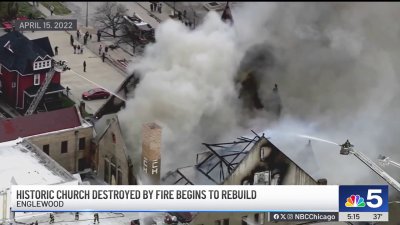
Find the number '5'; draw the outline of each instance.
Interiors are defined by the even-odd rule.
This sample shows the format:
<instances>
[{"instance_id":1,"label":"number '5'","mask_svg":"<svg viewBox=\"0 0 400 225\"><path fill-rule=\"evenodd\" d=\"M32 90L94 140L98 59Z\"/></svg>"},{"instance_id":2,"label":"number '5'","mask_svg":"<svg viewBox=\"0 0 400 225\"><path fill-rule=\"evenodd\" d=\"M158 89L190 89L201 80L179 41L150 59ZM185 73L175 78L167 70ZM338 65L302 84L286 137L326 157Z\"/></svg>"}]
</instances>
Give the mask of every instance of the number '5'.
<instances>
[{"instance_id":1,"label":"number '5'","mask_svg":"<svg viewBox=\"0 0 400 225\"><path fill-rule=\"evenodd\" d=\"M381 196L377 195L382 193L382 190L380 189L370 189L368 190L367 199L368 201L365 203L371 208L379 208L382 204L382 200ZM374 199L378 201L374 204L370 201L373 200L375 200Z\"/></svg>"}]
</instances>

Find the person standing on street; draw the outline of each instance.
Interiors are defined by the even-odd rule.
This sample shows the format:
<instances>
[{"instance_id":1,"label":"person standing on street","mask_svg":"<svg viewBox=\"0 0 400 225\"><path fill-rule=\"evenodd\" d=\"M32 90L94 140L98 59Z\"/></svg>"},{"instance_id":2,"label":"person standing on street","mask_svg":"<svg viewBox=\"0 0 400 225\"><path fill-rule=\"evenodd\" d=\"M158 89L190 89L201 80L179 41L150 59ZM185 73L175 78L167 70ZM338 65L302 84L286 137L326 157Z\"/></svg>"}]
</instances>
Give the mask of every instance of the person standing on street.
<instances>
[{"instance_id":1,"label":"person standing on street","mask_svg":"<svg viewBox=\"0 0 400 225\"><path fill-rule=\"evenodd\" d=\"M84 61L83 64L83 71L86 72L86 61Z\"/></svg>"},{"instance_id":2,"label":"person standing on street","mask_svg":"<svg viewBox=\"0 0 400 225\"><path fill-rule=\"evenodd\" d=\"M69 94L69 93L71 89L67 86L66 89L66 94L68 98Z\"/></svg>"},{"instance_id":3,"label":"person standing on street","mask_svg":"<svg viewBox=\"0 0 400 225\"><path fill-rule=\"evenodd\" d=\"M71 33L70 40L71 45L72 47L74 43L74 39L72 34Z\"/></svg>"},{"instance_id":4,"label":"person standing on street","mask_svg":"<svg viewBox=\"0 0 400 225\"><path fill-rule=\"evenodd\" d=\"M77 47L77 54L81 54L80 53L81 48L79 44Z\"/></svg>"},{"instance_id":5,"label":"person standing on street","mask_svg":"<svg viewBox=\"0 0 400 225\"><path fill-rule=\"evenodd\" d=\"M99 55L101 55L102 49L102 45L100 45L99 48Z\"/></svg>"},{"instance_id":6,"label":"person standing on street","mask_svg":"<svg viewBox=\"0 0 400 225\"><path fill-rule=\"evenodd\" d=\"M100 42L101 34L100 30L97 31L98 42Z\"/></svg>"},{"instance_id":7,"label":"person standing on street","mask_svg":"<svg viewBox=\"0 0 400 225\"><path fill-rule=\"evenodd\" d=\"M55 46L55 55L58 55L58 46Z\"/></svg>"},{"instance_id":8,"label":"person standing on street","mask_svg":"<svg viewBox=\"0 0 400 225\"><path fill-rule=\"evenodd\" d=\"M83 54L84 47L82 46L80 50L80 54Z\"/></svg>"},{"instance_id":9,"label":"person standing on street","mask_svg":"<svg viewBox=\"0 0 400 225\"><path fill-rule=\"evenodd\" d=\"M54 216L51 212L50 215L50 224L54 223Z\"/></svg>"},{"instance_id":10,"label":"person standing on street","mask_svg":"<svg viewBox=\"0 0 400 225\"><path fill-rule=\"evenodd\" d=\"M99 222L99 217L98 213L95 213L94 216L94 225L96 222L96 220L98 224Z\"/></svg>"},{"instance_id":11,"label":"person standing on street","mask_svg":"<svg viewBox=\"0 0 400 225\"><path fill-rule=\"evenodd\" d=\"M105 59L105 52L103 52L102 55L102 60L104 63Z\"/></svg>"},{"instance_id":12,"label":"person standing on street","mask_svg":"<svg viewBox=\"0 0 400 225\"><path fill-rule=\"evenodd\" d=\"M105 46L105 53L108 53L108 46Z\"/></svg>"},{"instance_id":13,"label":"person standing on street","mask_svg":"<svg viewBox=\"0 0 400 225\"><path fill-rule=\"evenodd\" d=\"M75 215L75 219L76 221L79 220L79 212L76 212Z\"/></svg>"},{"instance_id":14,"label":"person standing on street","mask_svg":"<svg viewBox=\"0 0 400 225\"><path fill-rule=\"evenodd\" d=\"M75 55L76 53L76 47L77 49L76 45L73 45L74 53Z\"/></svg>"},{"instance_id":15,"label":"person standing on street","mask_svg":"<svg viewBox=\"0 0 400 225\"><path fill-rule=\"evenodd\" d=\"M51 17L53 15L54 11L54 6L52 4L50 7Z\"/></svg>"},{"instance_id":16,"label":"person standing on street","mask_svg":"<svg viewBox=\"0 0 400 225\"><path fill-rule=\"evenodd\" d=\"M155 11L154 10L154 3L152 2L151 1L150 6L151 12Z\"/></svg>"},{"instance_id":17,"label":"person standing on street","mask_svg":"<svg viewBox=\"0 0 400 225\"><path fill-rule=\"evenodd\" d=\"M77 30L77 40L79 40L80 36L80 32L81 31Z\"/></svg>"}]
</instances>

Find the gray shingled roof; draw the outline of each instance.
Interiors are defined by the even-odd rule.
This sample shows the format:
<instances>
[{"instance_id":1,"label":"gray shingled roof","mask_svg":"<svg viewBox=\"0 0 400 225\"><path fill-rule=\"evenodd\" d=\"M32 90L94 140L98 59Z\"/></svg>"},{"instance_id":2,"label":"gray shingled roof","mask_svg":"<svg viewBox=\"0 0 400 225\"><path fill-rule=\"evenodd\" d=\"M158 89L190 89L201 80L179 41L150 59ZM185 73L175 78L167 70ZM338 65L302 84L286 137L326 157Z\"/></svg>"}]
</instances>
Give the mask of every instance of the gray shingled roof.
<instances>
[{"instance_id":1,"label":"gray shingled roof","mask_svg":"<svg viewBox=\"0 0 400 225\"><path fill-rule=\"evenodd\" d=\"M48 54L49 48L52 54L51 46L49 42L48 38L43 38L31 41L21 33L17 31L12 31L0 37L0 63L8 69L11 70L15 70L22 74L31 74L33 71L33 63L36 58L40 56L42 59L48 55L53 56ZM5 47L4 47L9 41L12 52Z\"/></svg>"}]
</instances>

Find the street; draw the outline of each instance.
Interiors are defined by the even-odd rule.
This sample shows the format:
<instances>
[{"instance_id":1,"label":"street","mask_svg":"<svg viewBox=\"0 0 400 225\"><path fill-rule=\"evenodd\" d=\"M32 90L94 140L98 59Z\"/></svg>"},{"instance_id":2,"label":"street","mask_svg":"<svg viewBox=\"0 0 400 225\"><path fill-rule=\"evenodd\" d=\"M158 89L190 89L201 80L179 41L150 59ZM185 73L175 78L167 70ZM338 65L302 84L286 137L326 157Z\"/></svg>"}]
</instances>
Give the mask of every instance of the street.
<instances>
[{"instance_id":1,"label":"street","mask_svg":"<svg viewBox=\"0 0 400 225\"><path fill-rule=\"evenodd\" d=\"M51 32L45 31L41 32L38 31L34 32L24 32L24 35L30 39L34 39L48 36L50 40L52 47L58 46L59 55L54 57L55 60L66 60L68 66L72 69L61 74L61 84L65 87L70 87L70 98L79 104L82 93L98 86L97 86L91 82L99 84L99 86L105 88L113 93L126 77L110 65L101 61L100 57L92 52L85 49L83 54L74 54L72 46L70 44L70 36L68 33L61 31L57 31ZM105 100L93 100L91 101L86 101L86 109L89 113L93 113L104 104ZM87 72L83 72L83 61L86 61L87 67Z\"/></svg>"}]
</instances>

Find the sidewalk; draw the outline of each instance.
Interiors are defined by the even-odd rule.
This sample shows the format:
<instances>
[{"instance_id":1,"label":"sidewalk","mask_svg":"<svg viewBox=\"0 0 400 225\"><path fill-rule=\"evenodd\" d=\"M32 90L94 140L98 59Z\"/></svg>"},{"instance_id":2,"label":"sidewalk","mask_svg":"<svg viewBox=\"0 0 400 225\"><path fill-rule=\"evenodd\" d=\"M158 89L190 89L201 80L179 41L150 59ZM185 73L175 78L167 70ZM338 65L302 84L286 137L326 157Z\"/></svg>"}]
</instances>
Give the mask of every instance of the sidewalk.
<instances>
[{"instance_id":1,"label":"sidewalk","mask_svg":"<svg viewBox=\"0 0 400 225\"><path fill-rule=\"evenodd\" d=\"M99 42L97 42L97 30L90 27L86 28L86 27L78 23L78 28L81 32L81 36L79 40L77 40L76 31L65 31L69 35L73 35L74 39L74 44L78 44L85 47L86 52L88 49L101 59L101 57L98 53L99 46L102 44L103 50L105 46L109 46L112 42L103 40L105 38ZM133 57L119 48L108 51L107 59L109 60L106 62L117 68L117 70L125 76L127 76L126 67L129 63L129 59ZM38 10L39 10L45 15L49 18L54 19L59 19L66 18L69 16L61 16L55 15L51 16L51 12L39 2L39 6L36 6ZM83 36L86 31L89 31L90 34L92 34L92 40L88 39L87 45L83 46ZM127 63L122 64L121 61L125 61Z\"/></svg>"},{"instance_id":2,"label":"sidewalk","mask_svg":"<svg viewBox=\"0 0 400 225\"><path fill-rule=\"evenodd\" d=\"M151 2L136 2L138 5L147 11L149 15L152 15L152 17L156 18L157 21L160 22L170 19L174 12L173 8L164 3L162 3L162 13L157 12L159 11L151 12L150 3Z\"/></svg>"}]
</instances>

